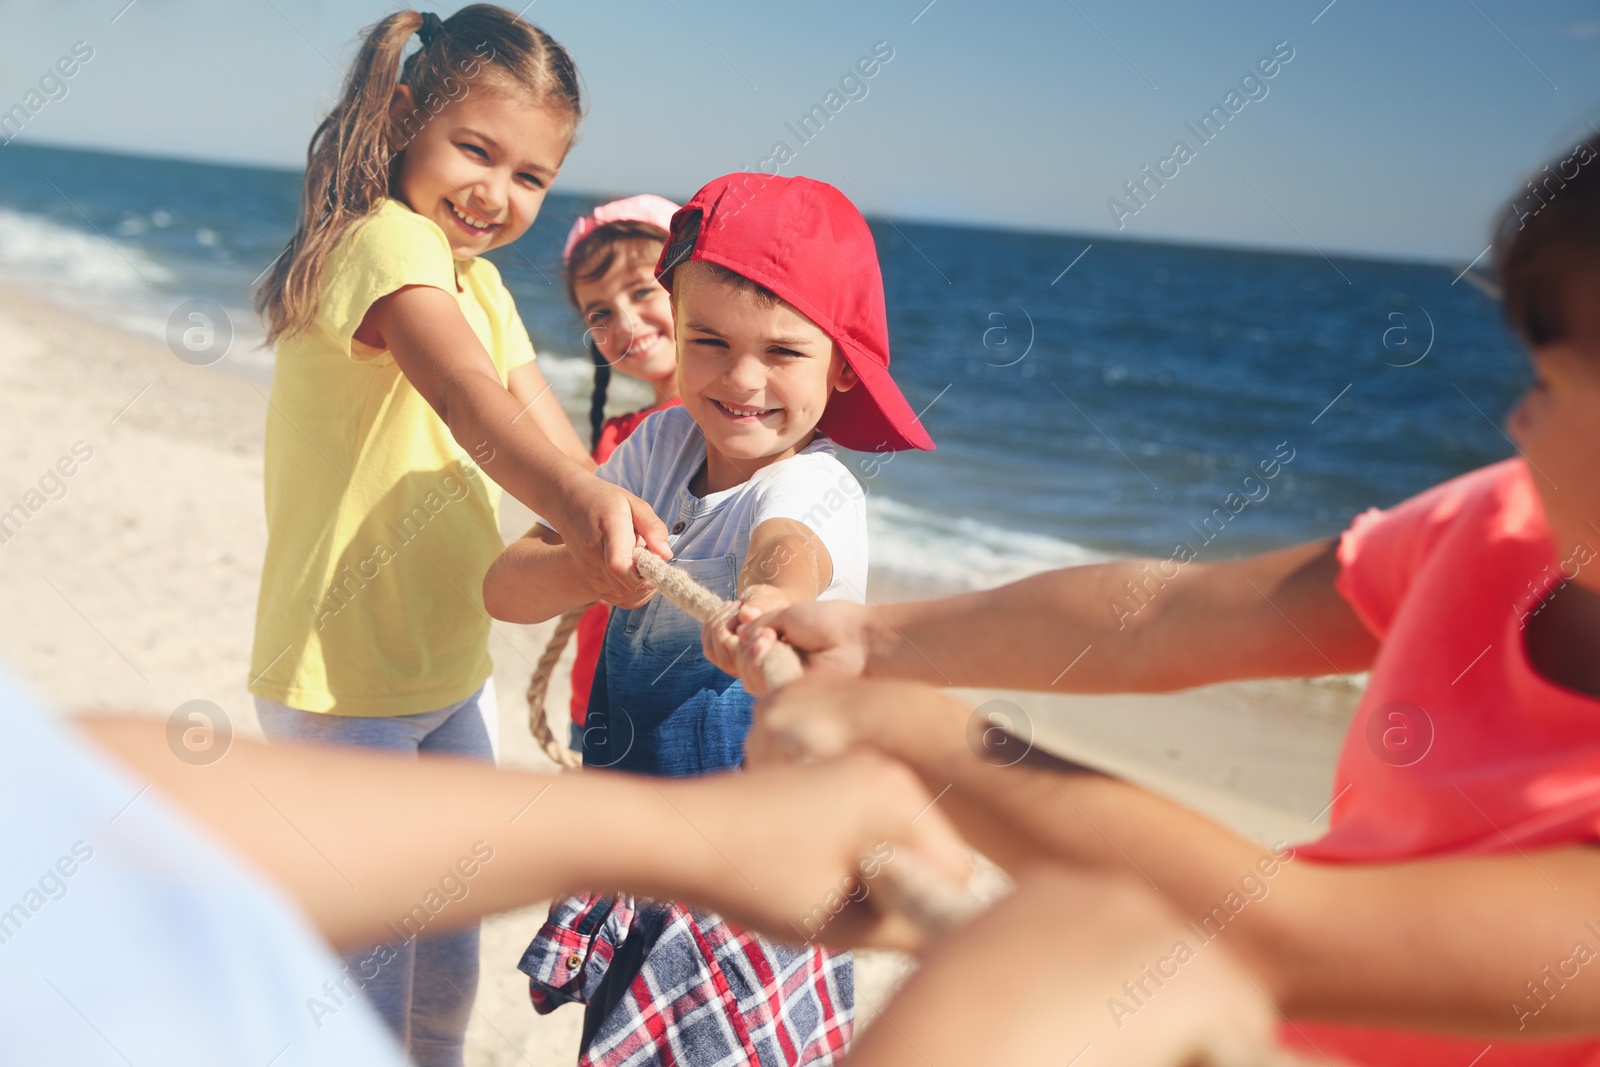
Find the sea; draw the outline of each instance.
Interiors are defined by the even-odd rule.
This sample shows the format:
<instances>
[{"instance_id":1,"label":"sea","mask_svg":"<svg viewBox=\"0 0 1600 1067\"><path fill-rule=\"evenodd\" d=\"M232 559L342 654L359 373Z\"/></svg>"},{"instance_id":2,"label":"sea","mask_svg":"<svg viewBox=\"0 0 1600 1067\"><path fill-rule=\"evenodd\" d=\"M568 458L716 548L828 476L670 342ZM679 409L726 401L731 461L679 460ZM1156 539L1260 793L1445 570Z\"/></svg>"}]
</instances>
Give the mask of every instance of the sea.
<instances>
[{"instance_id":1,"label":"sea","mask_svg":"<svg viewBox=\"0 0 1600 1067\"><path fill-rule=\"evenodd\" d=\"M1500 421L1528 380L1526 361L1479 276L1460 263L1410 262L1169 244L870 217L884 274L895 378L939 446L933 453L845 456L866 489L874 578L896 588L943 591L993 586L1040 570L1129 554L1221 560L1337 533L1365 508L1389 506L1441 480L1514 454ZM300 191L297 171L12 144L0 148L0 282L165 343L181 306L198 299L222 306L233 341L215 371L269 380L274 359L250 306L252 286L281 250L292 229ZM560 245L572 220L609 196L553 191L528 235L494 254L555 390L584 434L591 375L560 277ZM613 389L613 412L644 403L642 391Z\"/></svg>"}]
</instances>

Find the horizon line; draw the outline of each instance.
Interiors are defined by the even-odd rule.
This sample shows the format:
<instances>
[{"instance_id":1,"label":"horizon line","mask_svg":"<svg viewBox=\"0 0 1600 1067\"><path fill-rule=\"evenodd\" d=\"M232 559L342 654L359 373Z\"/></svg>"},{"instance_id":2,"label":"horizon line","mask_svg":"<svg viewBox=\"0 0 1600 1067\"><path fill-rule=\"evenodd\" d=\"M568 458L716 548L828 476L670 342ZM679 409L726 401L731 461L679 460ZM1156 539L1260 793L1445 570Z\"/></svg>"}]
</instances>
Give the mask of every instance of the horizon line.
<instances>
[{"instance_id":1,"label":"horizon line","mask_svg":"<svg viewBox=\"0 0 1600 1067\"><path fill-rule=\"evenodd\" d=\"M1286 245L1211 240L1168 236L1130 236L1117 231L1094 231L1044 225L1030 228L1000 220L979 220L968 217L926 216L911 214L884 214L862 211L864 217L885 222L1080 240L1273 255L1313 259L1329 257ZM0 151L15 145L26 148L97 154L129 158L292 174L304 172L301 166L239 158L213 157L152 150L139 150L29 138L20 135L0 144ZM1438 257L1420 253L1410 254L1336 248L1328 255L1345 261L1447 268L1452 271L1473 265L1459 256ZM600 201L633 193L569 186L551 190L552 194Z\"/></svg>"}]
</instances>

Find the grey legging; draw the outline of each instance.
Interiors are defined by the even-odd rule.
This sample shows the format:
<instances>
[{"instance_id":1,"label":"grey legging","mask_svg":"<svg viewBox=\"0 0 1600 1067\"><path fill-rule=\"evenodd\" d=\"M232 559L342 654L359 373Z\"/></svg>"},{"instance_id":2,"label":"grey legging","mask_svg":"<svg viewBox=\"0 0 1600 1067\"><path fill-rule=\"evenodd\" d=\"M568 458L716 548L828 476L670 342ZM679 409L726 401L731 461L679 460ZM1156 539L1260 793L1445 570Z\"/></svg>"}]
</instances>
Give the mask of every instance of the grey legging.
<instances>
[{"instance_id":1,"label":"grey legging","mask_svg":"<svg viewBox=\"0 0 1600 1067\"><path fill-rule=\"evenodd\" d=\"M312 1012L334 1011L357 986L365 993L417 1067L463 1067L464 1040L478 980L479 929L477 925L438 936L407 930L405 939L367 947L345 956L346 974L331 977L334 990L316 992ZM262 729L269 741L289 741L351 746L412 754L419 752L474 757L493 762L497 718L492 678L480 690L462 702L431 712L395 717L362 717L306 712L257 697L255 703ZM395 826L396 834L406 833L405 826Z\"/></svg>"}]
</instances>

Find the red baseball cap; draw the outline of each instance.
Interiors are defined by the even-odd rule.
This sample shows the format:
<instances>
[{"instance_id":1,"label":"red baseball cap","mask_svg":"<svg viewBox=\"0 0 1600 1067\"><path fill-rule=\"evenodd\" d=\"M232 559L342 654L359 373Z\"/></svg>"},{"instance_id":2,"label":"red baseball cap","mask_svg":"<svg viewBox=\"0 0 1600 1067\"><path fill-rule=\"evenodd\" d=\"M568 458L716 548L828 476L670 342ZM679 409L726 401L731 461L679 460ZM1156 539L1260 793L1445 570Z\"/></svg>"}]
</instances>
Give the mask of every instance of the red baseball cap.
<instances>
[{"instance_id":1,"label":"red baseball cap","mask_svg":"<svg viewBox=\"0 0 1600 1067\"><path fill-rule=\"evenodd\" d=\"M702 261L721 265L771 290L824 331L836 343L861 382L856 388L832 394L817 428L841 446L866 453L936 447L889 373L890 353L883 286L873 236L858 209L835 187L809 178L735 172L709 182L672 216L671 235L655 270L659 280L670 292L675 268L685 262Z\"/></svg>"}]
</instances>

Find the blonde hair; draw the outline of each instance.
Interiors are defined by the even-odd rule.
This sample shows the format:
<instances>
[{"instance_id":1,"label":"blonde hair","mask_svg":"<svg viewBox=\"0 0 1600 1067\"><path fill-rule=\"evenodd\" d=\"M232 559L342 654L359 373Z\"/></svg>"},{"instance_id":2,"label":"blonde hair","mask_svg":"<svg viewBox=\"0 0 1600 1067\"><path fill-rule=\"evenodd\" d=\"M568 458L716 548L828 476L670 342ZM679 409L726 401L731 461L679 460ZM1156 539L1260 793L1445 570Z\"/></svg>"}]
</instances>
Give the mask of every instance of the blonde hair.
<instances>
[{"instance_id":1,"label":"blonde hair","mask_svg":"<svg viewBox=\"0 0 1600 1067\"><path fill-rule=\"evenodd\" d=\"M391 145L408 139L442 108L463 96L475 81L520 94L569 123L574 134L584 112L579 73L566 50L543 31L495 4L472 4L444 20L410 10L395 12L367 30L345 82L341 98L314 133L308 149L301 209L295 232L257 291L254 303L267 328L267 344L307 329L318 314L326 258L340 239L393 193L399 155ZM411 115L395 123L390 114L391 99L399 85L409 87L415 104ZM401 55L412 36L424 30L425 44L401 64Z\"/></svg>"}]
</instances>

